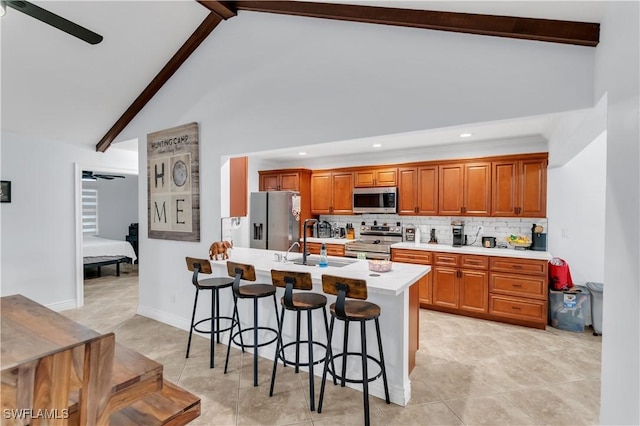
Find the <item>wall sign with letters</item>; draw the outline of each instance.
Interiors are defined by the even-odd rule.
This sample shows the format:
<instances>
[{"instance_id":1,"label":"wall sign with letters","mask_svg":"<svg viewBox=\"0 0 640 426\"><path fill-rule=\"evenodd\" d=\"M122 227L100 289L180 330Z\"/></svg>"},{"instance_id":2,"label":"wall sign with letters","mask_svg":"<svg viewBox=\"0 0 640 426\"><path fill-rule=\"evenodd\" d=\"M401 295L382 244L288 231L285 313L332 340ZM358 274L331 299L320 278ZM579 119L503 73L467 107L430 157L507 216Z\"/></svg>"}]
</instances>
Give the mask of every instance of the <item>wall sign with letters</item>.
<instances>
[{"instance_id":1,"label":"wall sign with letters","mask_svg":"<svg viewBox=\"0 0 640 426\"><path fill-rule=\"evenodd\" d=\"M148 134L147 139L148 210L148 238L188 241L200 241L199 148L198 141L199 137L198 124L196 122Z\"/></svg>"}]
</instances>

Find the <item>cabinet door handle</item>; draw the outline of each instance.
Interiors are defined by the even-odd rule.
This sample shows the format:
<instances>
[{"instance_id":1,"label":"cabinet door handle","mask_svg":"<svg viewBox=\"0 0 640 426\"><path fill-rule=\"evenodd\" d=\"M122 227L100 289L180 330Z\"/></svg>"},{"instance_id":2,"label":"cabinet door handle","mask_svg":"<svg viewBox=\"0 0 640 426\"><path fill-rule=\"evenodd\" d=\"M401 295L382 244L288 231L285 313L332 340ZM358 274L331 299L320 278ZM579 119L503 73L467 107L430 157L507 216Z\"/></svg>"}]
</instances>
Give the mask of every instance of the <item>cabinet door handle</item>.
<instances>
[{"instance_id":1,"label":"cabinet door handle","mask_svg":"<svg viewBox=\"0 0 640 426\"><path fill-rule=\"evenodd\" d=\"M521 284L517 283L512 283L512 287L521 288L522 286Z\"/></svg>"},{"instance_id":2,"label":"cabinet door handle","mask_svg":"<svg viewBox=\"0 0 640 426\"><path fill-rule=\"evenodd\" d=\"M516 310L520 311L521 309L521 308L516 306L512 306L512 310Z\"/></svg>"},{"instance_id":3,"label":"cabinet door handle","mask_svg":"<svg viewBox=\"0 0 640 426\"><path fill-rule=\"evenodd\" d=\"M512 265L512 268L517 269L522 269L522 265Z\"/></svg>"}]
</instances>

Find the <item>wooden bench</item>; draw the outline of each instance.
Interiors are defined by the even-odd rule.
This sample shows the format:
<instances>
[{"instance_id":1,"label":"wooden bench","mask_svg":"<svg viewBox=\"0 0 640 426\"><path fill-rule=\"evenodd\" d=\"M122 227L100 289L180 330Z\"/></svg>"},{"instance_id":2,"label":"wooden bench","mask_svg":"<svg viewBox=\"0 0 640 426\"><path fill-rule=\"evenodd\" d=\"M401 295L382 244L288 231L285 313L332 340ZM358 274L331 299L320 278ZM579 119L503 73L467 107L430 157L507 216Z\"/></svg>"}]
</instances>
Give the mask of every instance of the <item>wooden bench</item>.
<instances>
[{"instance_id":1,"label":"wooden bench","mask_svg":"<svg viewBox=\"0 0 640 426\"><path fill-rule=\"evenodd\" d=\"M83 260L84 269L93 268L97 268L97 273L99 278L101 275L101 267L109 265L116 265L116 275L120 277L120 263L131 263L131 258L124 256L95 256L91 257L84 257Z\"/></svg>"},{"instance_id":2,"label":"wooden bench","mask_svg":"<svg viewBox=\"0 0 640 426\"><path fill-rule=\"evenodd\" d=\"M150 425L184 425L200 415L200 398L168 381L163 379L163 369L162 365L127 347L116 343L108 408L110 415L109 423L113 425L139 424ZM77 424L78 415L77 404L72 404L69 408L70 419L69 424ZM77 394L71 397L71 401L77 401Z\"/></svg>"},{"instance_id":3,"label":"wooden bench","mask_svg":"<svg viewBox=\"0 0 640 426\"><path fill-rule=\"evenodd\" d=\"M200 398L163 379L162 365L129 348L116 343L114 333L100 334L20 295L1 297L1 337L2 343L0 404L4 410L3 425L41 424L40 420L27 417L42 410L57 416L50 424L63 425L105 425L109 424L184 425L200 415ZM16 412L15 417L5 418L12 410Z\"/></svg>"}]
</instances>

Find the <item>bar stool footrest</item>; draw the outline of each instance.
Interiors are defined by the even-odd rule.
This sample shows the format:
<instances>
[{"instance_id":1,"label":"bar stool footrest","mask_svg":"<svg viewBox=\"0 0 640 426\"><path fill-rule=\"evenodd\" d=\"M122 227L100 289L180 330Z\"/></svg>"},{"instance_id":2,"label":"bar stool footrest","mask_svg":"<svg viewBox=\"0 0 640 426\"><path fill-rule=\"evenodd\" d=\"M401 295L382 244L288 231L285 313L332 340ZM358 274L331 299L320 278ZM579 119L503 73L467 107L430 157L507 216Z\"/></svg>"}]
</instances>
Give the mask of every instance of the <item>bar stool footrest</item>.
<instances>
[{"instance_id":1,"label":"bar stool footrest","mask_svg":"<svg viewBox=\"0 0 640 426\"><path fill-rule=\"evenodd\" d=\"M286 359L285 352L286 348L296 344L297 342L293 341L288 343L284 345L280 348L280 352L278 354L278 359L282 361L284 366L290 365L295 366L296 365L295 361L290 361ZM314 359L313 365L316 365L320 363L324 363L326 359L326 355L320 359L316 361ZM326 350L326 345L320 342L314 341L311 344L320 346ZM298 343L302 346L306 347L310 341L306 340L303 340ZM309 367L309 362L304 363L298 363L298 367Z\"/></svg>"},{"instance_id":2,"label":"bar stool footrest","mask_svg":"<svg viewBox=\"0 0 640 426\"><path fill-rule=\"evenodd\" d=\"M349 383L364 383L364 379L354 379L344 378L340 375L333 371L331 364L329 364L327 370L328 373L333 377L339 381L343 381ZM367 355L367 359L371 360L379 366L380 370L375 376L368 377L366 381L370 382L374 381L382 376L383 372L382 368L382 364L380 360L370 355ZM356 352L348 352L346 353L339 353L334 355L330 360L335 360L339 358L344 358L347 356L357 356L360 361L362 358L362 353Z\"/></svg>"},{"instance_id":3,"label":"bar stool footrest","mask_svg":"<svg viewBox=\"0 0 640 426\"><path fill-rule=\"evenodd\" d=\"M228 327L213 331L213 334L219 334L219 333L231 330L237 324L237 320L231 317L224 316L220 316L213 319L215 321L220 320L231 321L231 323ZM196 327L202 323L211 323L212 319L211 317L202 319L197 322L193 325L193 330L199 333L206 334L212 334L211 329L205 330L199 329Z\"/></svg>"},{"instance_id":4,"label":"bar stool footrest","mask_svg":"<svg viewBox=\"0 0 640 426\"><path fill-rule=\"evenodd\" d=\"M273 333L276 335L270 340L262 343L258 342L248 343L244 343L235 339L242 334L250 332L253 337L254 328L247 328L237 331L233 334L231 339L234 344L243 349L248 348L259 347L266 346L275 342L278 338L278 330L270 327L257 326L257 330L265 330Z\"/></svg>"}]
</instances>

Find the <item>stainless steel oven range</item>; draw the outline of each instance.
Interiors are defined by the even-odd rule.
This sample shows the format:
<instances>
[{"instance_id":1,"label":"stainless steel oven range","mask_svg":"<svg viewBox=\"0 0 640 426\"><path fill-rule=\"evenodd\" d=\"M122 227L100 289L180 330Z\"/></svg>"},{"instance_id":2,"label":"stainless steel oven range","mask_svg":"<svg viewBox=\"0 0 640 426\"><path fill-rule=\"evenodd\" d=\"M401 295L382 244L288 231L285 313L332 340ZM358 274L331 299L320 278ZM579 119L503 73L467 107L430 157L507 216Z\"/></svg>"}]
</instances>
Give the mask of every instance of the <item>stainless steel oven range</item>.
<instances>
[{"instance_id":1,"label":"stainless steel oven range","mask_svg":"<svg viewBox=\"0 0 640 426\"><path fill-rule=\"evenodd\" d=\"M359 239L345 244L345 257L357 257L358 253L364 253L367 259L385 259L390 260L391 256L391 245L398 242L402 242L402 226L361 225Z\"/></svg>"}]
</instances>

